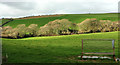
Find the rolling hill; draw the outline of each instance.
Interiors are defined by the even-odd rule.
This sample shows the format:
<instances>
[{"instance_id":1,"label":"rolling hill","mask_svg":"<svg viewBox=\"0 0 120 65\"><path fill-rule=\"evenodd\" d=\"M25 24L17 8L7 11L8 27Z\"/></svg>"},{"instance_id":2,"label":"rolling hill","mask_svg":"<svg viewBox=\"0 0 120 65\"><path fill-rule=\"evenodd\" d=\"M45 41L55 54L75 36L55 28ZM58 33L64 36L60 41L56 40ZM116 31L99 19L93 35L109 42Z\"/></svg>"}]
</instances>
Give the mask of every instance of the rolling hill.
<instances>
[{"instance_id":1,"label":"rolling hill","mask_svg":"<svg viewBox=\"0 0 120 65\"><path fill-rule=\"evenodd\" d=\"M39 28L40 27L46 24L51 21L58 19L67 19L74 23L79 23L88 18L94 18L102 20L106 20L117 21L118 19L118 14L116 13L107 13L103 14L70 14L58 15L54 16L56 15L50 16L35 16L22 18L16 19L13 20L15 21L10 22L3 26L8 26L15 27L19 24L26 24L26 26L30 25L31 24L38 24ZM8 20L3 20L3 22L7 21Z\"/></svg>"}]
</instances>

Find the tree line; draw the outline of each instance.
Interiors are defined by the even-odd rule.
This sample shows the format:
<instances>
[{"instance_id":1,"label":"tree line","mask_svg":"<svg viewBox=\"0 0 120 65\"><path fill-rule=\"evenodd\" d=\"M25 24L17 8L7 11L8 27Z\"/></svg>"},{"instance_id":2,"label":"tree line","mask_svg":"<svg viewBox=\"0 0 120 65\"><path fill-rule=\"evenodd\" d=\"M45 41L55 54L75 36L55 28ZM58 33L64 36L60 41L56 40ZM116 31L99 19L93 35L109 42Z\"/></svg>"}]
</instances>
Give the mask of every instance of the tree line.
<instances>
[{"instance_id":1,"label":"tree line","mask_svg":"<svg viewBox=\"0 0 120 65\"><path fill-rule=\"evenodd\" d=\"M104 32L119 31L120 27L118 22L116 21L117 22L113 22L109 20L98 20L94 18L90 19L87 19L83 21L80 23L73 23L71 22L67 19L60 19L62 20L58 19L53 21L51 21L43 26L39 28L37 24L32 24L27 27L25 24L20 24L16 26L18 27L13 28L9 26L5 26L1 28L2 32L1 36L3 37L10 38L20 38L29 37L44 36L49 36L64 35L79 34L89 33Z\"/></svg>"}]
</instances>

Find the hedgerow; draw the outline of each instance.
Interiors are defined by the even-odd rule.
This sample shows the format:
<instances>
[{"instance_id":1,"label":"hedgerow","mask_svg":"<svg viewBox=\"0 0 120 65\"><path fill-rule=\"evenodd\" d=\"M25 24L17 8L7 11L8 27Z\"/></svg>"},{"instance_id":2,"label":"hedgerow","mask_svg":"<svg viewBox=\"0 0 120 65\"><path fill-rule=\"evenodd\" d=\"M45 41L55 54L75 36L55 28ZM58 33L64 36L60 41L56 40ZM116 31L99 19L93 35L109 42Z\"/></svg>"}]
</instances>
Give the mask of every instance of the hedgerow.
<instances>
[{"instance_id":1,"label":"hedgerow","mask_svg":"<svg viewBox=\"0 0 120 65\"><path fill-rule=\"evenodd\" d=\"M13 28L9 26L7 26L2 28L2 37L18 38L28 37L35 36L47 36L62 35L68 35L73 34L88 33L103 32L119 31L120 27L118 22L113 22L109 20L98 20L94 18L90 19L87 19L82 22L77 24L75 23L70 22L68 19L61 19L61 20L59 19L52 21L39 28L37 24L32 24L27 27L26 28L25 24L16 25L18 26L14 28Z\"/></svg>"}]
</instances>

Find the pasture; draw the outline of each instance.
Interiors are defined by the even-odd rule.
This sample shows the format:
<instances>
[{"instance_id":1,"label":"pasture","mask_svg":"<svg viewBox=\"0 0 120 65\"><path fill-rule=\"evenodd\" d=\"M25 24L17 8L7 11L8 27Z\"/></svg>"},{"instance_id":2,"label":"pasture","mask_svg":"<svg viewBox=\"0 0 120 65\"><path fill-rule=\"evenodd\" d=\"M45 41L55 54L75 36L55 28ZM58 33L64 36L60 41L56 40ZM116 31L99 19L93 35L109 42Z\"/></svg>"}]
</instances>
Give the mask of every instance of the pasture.
<instances>
[{"instance_id":1,"label":"pasture","mask_svg":"<svg viewBox=\"0 0 120 65\"><path fill-rule=\"evenodd\" d=\"M81 53L81 39L115 39L115 48L116 46L115 53L117 58L118 56L118 33L120 32L115 31L117 32L111 32L97 33L81 34L68 35L54 36L37 37L32 37L20 39L10 39L2 38L3 53L3 57L7 52L8 56L8 60L7 63L90 63L88 62L93 63L104 63L109 62L107 63L113 62L114 64L114 61L112 60L97 60L95 61L91 60L85 61L81 61L78 59L77 58ZM93 48L96 43L97 42L93 42ZM107 50L109 51L113 50L111 49ZM99 51L102 51L102 47L101 50ZM91 50L86 50L89 51ZM96 50L96 47L95 48Z\"/></svg>"},{"instance_id":2,"label":"pasture","mask_svg":"<svg viewBox=\"0 0 120 65\"><path fill-rule=\"evenodd\" d=\"M37 18L33 17L35 18L21 19L16 19L13 21L6 24L5 26L9 26L8 25L12 27L15 27L20 24L26 24L24 25L29 26L31 24L38 24L39 27L43 26L48 23L48 22L53 21L57 19L67 19L72 22L75 23L80 23L86 19L89 18L95 18L99 20L105 20L118 21L118 14L116 13L106 13L102 14L66 14L58 16L56 16L50 17L52 16L48 17L39 17L41 18L35 17ZM3 20L3 23L6 21L8 20Z\"/></svg>"}]
</instances>

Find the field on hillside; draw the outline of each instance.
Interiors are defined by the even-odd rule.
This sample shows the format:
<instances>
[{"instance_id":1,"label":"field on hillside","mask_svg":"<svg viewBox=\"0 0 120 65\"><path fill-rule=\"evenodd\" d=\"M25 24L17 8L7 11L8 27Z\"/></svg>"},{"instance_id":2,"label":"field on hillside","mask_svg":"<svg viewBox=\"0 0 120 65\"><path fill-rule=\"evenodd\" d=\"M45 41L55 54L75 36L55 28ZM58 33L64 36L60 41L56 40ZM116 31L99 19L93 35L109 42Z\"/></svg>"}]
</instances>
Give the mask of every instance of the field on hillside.
<instances>
[{"instance_id":1,"label":"field on hillside","mask_svg":"<svg viewBox=\"0 0 120 65\"><path fill-rule=\"evenodd\" d=\"M58 19L67 19L74 23L79 23L88 18L95 18L99 20L106 20L117 21L118 19L118 14L116 13L109 13L105 14L66 14L58 16L50 17L42 17L38 18L24 19L16 19L13 21L6 24L5 26L9 26L7 25L14 27L15 27L19 24L26 24L26 26L30 25L31 24L38 24L39 27L44 25L51 21ZM3 20L3 23L6 21L8 20Z\"/></svg>"},{"instance_id":2,"label":"field on hillside","mask_svg":"<svg viewBox=\"0 0 120 65\"><path fill-rule=\"evenodd\" d=\"M8 63L69 63L67 62L72 63L86 63L90 62L97 63L95 62L102 63L107 62L111 63L109 62L115 62L112 60L99 60L93 61L88 60L87 62L85 61L81 61L78 59L77 58L81 53L81 39L115 39L115 48L116 46L115 53L117 58L118 56L118 32L105 32L103 33L98 33L82 34L69 35L55 36L38 37L32 37L20 39L9 39L3 38L2 41L3 51L3 55L8 54ZM93 47L94 49L94 44L96 44L96 42L93 43ZM113 50L111 49L107 50L109 51ZM102 51L102 47L101 50L99 51ZM77 24L77 21L76 22Z\"/></svg>"}]
</instances>

